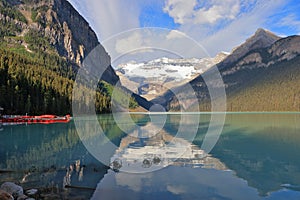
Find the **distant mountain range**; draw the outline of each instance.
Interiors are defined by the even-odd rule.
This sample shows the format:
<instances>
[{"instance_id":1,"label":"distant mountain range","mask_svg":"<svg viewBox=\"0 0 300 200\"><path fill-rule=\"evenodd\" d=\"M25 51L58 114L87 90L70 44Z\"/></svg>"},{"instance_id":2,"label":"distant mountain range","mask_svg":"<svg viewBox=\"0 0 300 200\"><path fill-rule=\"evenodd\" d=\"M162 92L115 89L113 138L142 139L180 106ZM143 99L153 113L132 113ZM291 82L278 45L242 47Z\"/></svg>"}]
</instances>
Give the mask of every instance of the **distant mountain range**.
<instances>
[{"instance_id":1,"label":"distant mountain range","mask_svg":"<svg viewBox=\"0 0 300 200\"><path fill-rule=\"evenodd\" d=\"M251 37L243 44L236 48L221 62L215 66L220 72L224 82L227 96L227 111L300 111L300 36L292 36L281 38L266 30L262 29L258 29L255 34ZM211 108L210 98L206 84L201 75L187 83L192 86L195 91L200 103L200 109L203 111L209 111ZM157 102L162 104L170 110L179 110L179 105L173 92L168 91L163 95L153 100L153 102ZM189 96L184 89L185 85L176 88L177 94L183 93L186 97L186 101L189 101ZM210 69L204 73L210 73ZM194 107L190 105L191 109Z\"/></svg>"},{"instance_id":2,"label":"distant mountain range","mask_svg":"<svg viewBox=\"0 0 300 200\"><path fill-rule=\"evenodd\" d=\"M82 62L93 49L100 44L94 32L86 21L72 6L67 0L0 0L0 107L3 107L8 114L20 114L24 113L37 114L43 113L66 114L71 112L71 103L75 101L84 110L90 103L95 103L97 113L111 112L111 97L114 85L119 81L129 89L122 88L118 101L120 102L129 95L133 97L130 101L130 107L135 108L139 105L148 110L154 102L161 104L168 110L180 110L176 95L184 96L188 106L190 101L190 95L185 89L187 84L192 86L200 103L201 111L210 111L211 107L210 97L205 82L202 77L217 67L223 79L227 96L227 111L300 111L300 48L300 36L292 36L281 38L270 32L263 29L258 29L255 34L229 54L221 53L214 58L206 58L176 59L162 58L144 63L127 63L120 65L116 73L110 65L102 76L103 80L99 83L95 101L86 95L88 88L84 88L81 94L72 99L72 90L77 71L82 67ZM102 47L102 58L110 62L110 57ZM170 88L178 94L170 92ZM191 110L196 105L190 105ZM136 92L131 95L131 91Z\"/></svg>"},{"instance_id":3,"label":"distant mountain range","mask_svg":"<svg viewBox=\"0 0 300 200\"><path fill-rule=\"evenodd\" d=\"M225 59L229 53L224 52L220 52L215 58L207 58L199 59L195 58L187 59L178 59L162 58L154 60L147 62L140 63L132 62L119 65L116 70L117 74L120 78L121 83L126 87L132 91L144 97L148 100L153 99L158 96L161 95L169 89L178 86L182 85L192 80L198 76L203 73L211 67Z\"/></svg>"}]
</instances>

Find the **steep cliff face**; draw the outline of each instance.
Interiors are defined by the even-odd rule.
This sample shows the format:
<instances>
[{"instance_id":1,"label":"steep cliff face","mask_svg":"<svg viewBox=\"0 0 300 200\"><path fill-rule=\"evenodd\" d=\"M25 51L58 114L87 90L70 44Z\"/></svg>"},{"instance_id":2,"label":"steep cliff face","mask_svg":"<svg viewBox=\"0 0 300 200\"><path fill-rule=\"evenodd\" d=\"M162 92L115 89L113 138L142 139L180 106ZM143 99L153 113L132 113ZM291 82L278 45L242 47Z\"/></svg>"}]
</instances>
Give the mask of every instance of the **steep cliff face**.
<instances>
[{"instance_id":1,"label":"steep cliff face","mask_svg":"<svg viewBox=\"0 0 300 200\"><path fill-rule=\"evenodd\" d=\"M96 35L85 20L71 5L67 0L0 0L0 106L4 108L6 114L20 114L24 113L37 114L49 113L60 114L72 113L72 102L75 102L82 110L87 111L88 107L94 103L96 112L102 113L111 111L111 98L110 89L119 79L110 65L110 57L103 47L98 41ZM109 83L105 88L102 81L99 83L96 94L96 100L87 95L91 89L83 85L77 97L72 95L76 73L81 66L85 70L88 68L83 66L83 61L95 49L101 50L97 52L97 60L93 62L89 69L94 70L98 69L104 72L101 79ZM135 107L135 101L131 104ZM129 95L125 92L124 96Z\"/></svg>"},{"instance_id":2,"label":"steep cliff face","mask_svg":"<svg viewBox=\"0 0 300 200\"><path fill-rule=\"evenodd\" d=\"M15 14L10 15L4 12L0 12L0 21L4 22L8 22L16 27L10 34L18 36L18 42L25 46L28 51L35 51L27 44L26 37L31 36L43 38L50 45L44 45L42 50L47 52L56 53L60 56L65 58L70 64L74 65L81 66L84 59L99 43L96 35L87 22L72 6L67 0L43 0L39 1L33 0L11 1L6 1L1 0L2 5L6 10L9 6L15 12L21 13L20 18L16 18ZM109 66L104 77L105 77L106 81L113 84L119 80L113 69ZM106 53L105 59L110 60L110 56Z\"/></svg>"},{"instance_id":3,"label":"steep cliff face","mask_svg":"<svg viewBox=\"0 0 300 200\"><path fill-rule=\"evenodd\" d=\"M52 8L47 11L46 16L46 24L52 24L55 22L54 24L58 24L58 26L54 26L48 25L45 29L45 35L51 38L54 46L56 44L59 53L67 57L74 62L80 65L84 57L93 49L99 44L98 40L94 32L87 23L70 4L69 2L65 1L58 0L54 0Z\"/></svg>"}]
</instances>

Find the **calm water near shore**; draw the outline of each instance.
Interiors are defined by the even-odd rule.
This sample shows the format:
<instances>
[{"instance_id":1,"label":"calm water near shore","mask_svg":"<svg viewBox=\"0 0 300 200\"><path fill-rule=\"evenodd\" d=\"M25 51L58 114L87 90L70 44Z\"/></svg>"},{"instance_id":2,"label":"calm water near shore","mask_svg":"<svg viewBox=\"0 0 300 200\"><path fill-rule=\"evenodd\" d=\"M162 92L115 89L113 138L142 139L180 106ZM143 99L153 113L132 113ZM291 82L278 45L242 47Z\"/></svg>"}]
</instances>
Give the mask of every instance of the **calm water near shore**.
<instances>
[{"instance_id":1,"label":"calm water near shore","mask_svg":"<svg viewBox=\"0 0 300 200\"><path fill-rule=\"evenodd\" d=\"M43 125L39 124L25 125L3 126L0 130L0 184L6 181L16 182L25 188L55 188L52 192L68 198L77 197L84 199L180 199L300 199L300 114L292 113L232 113L227 115L225 123L221 136L212 151L207 155L200 149L209 125L211 114L200 114L200 124L195 124L195 115L167 115L166 123L160 131L156 133L151 132L154 128L147 114L138 114L133 116L134 120L142 129L127 125L125 134L115 123L112 115L101 115L98 119L105 136L116 146L106 154L113 170L105 166L93 156L78 136L74 122L67 124L55 124ZM89 118L81 118L80 124L85 128L88 141L101 147L106 145L99 141L99 136L95 134ZM176 135L181 124L189 132L189 127L200 126L192 142L184 137ZM149 137L141 136L144 132L151 133ZM75 188L63 189L64 184ZM136 173L144 170L148 173Z\"/></svg>"}]
</instances>

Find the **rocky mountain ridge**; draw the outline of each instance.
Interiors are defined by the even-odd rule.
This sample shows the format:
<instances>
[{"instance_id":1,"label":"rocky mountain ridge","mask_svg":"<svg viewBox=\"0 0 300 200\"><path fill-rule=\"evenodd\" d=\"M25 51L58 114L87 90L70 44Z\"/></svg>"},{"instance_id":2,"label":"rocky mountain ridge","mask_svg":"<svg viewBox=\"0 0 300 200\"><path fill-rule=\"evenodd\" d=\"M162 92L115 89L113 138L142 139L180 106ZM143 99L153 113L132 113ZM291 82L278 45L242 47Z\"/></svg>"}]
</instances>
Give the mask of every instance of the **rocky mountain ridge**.
<instances>
[{"instance_id":1,"label":"rocky mountain ridge","mask_svg":"<svg viewBox=\"0 0 300 200\"><path fill-rule=\"evenodd\" d=\"M97 113L111 112L111 87L119 81L119 77L115 73L110 64L110 57L98 40L95 34L87 22L72 6L67 0L0 0L0 93L5 95L0 96L0 106L4 108L6 114L23 114L28 113L33 115L37 115L47 113L51 113L59 115L72 114L72 103L76 103L85 113L93 102ZM80 89L74 97L72 94L75 79L79 69L87 70L87 67L83 65L85 58L95 49L97 49L97 59L101 59L101 62L94 61L91 66L87 66L93 70L100 69L105 70L96 92L96 100L90 97L91 89L84 85L81 85ZM129 95L125 90L121 90L122 98L126 97ZM131 104L134 108L137 103L132 100Z\"/></svg>"},{"instance_id":2,"label":"rocky mountain ridge","mask_svg":"<svg viewBox=\"0 0 300 200\"><path fill-rule=\"evenodd\" d=\"M17 37L10 37L4 36L4 39L10 43L14 42L23 45L29 53L33 51L25 38L28 36L40 37L45 39L44 43L48 43L49 45L44 44L40 45L40 50L51 53L55 53L65 58L71 65L80 67L85 57L96 47L100 44L95 33L91 28L88 23L73 7L67 0L47 0L37 1L33 0L7 1L1 0L2 8L0 14L0 22L4 23L8 23L17 28L8 35ZM105 76L106 82L115 83L119 80L111 66L109 66ZM13 15L4 11L9 9L14 11ZM21 15L21 20L15 17L18 11ZM106 59L110 60L110 56L106 53Z\"/></svg>"},{"instance_id":3,"label":"rocky mountain ridge","mask_svg":"<svg viewBox=\"0 0 300 200\"><path fill-rule=\"evenodd\" d=\"M245 43L244 43L239 46L234 48L229 56L224 60L223 64L227 64L232 63L236 61L240 58L246 55L247 53L256 49L265 48L270 46L271 45L280 38L271 32L267 30L260 28L255 32L255 34L246 40Z\"/></svg>"},{"instance_id":4,"label":"rocky mountain ridge","mask_svg":"<svg viewBox=\"0 0 300 200\"><path fill-rule=\"evenodd\" d=\"M227 111L295 111L300 110L299 100L300 98L300 92L296 85L299 85L300 75L300 36L291 36L284 38L278 37L268 31L259 28L256 33L243 44L237 48L225 59L216 66L220 72L223 79L227 97ZM205 82L201 76L198 77L188 83L194 88L199 99L201 109L209 111L211 106L210 97ZM178 110L178 103L175 96L168 91L159 99L165 99L167 103L164 105L172 110ZM184 86L177 88L179 95L184 91ZM189 95L185 93L187 100Z\"/></svg>"}]
</instances>

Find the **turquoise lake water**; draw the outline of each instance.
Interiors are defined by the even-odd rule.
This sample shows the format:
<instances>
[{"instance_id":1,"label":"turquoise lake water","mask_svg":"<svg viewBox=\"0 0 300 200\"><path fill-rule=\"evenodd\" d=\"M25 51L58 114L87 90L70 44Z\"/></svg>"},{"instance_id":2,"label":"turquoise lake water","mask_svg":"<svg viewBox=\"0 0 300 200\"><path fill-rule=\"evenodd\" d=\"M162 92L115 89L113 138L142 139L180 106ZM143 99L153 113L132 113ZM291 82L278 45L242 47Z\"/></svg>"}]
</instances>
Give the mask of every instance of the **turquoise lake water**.
<instances>
[{"instance_id":1,"label":"turquoise lake water","mask_svg":"<svg viewBox=\"0 0 300 200\"><path fill-rule=\"evenodd\" d=\"M132 115L132 119L139 127L129 125L125 119L117 124L112 115L104 115L98 116L97 127L93 120L87 117L83 117L67 124L55 124L43 125L39 124L27 125L2 126L0 130L0 170L13 172L5 173L0 173L0 184L6 181L17 182L25 188L55 187L69 197L76 196L81 196L86 199L233 199L300 199L300 114L294 113L232 113L226 115L226 120L221 134L211 152L207 154L201 148L206 136L211 117L211 114L185 115L175 114L161 116L163 126L156 130L160 125L151 123L151 116L144 114ZM76 187L84 187L84 189L63 189L64 184ZM84 131L84 135L78 134L78 126ZM195 126L197 131L192 135ZM178 135L179 130L184 133ZM99 126L104 132L99 131Z\"/></svg>"}]
</instances>

